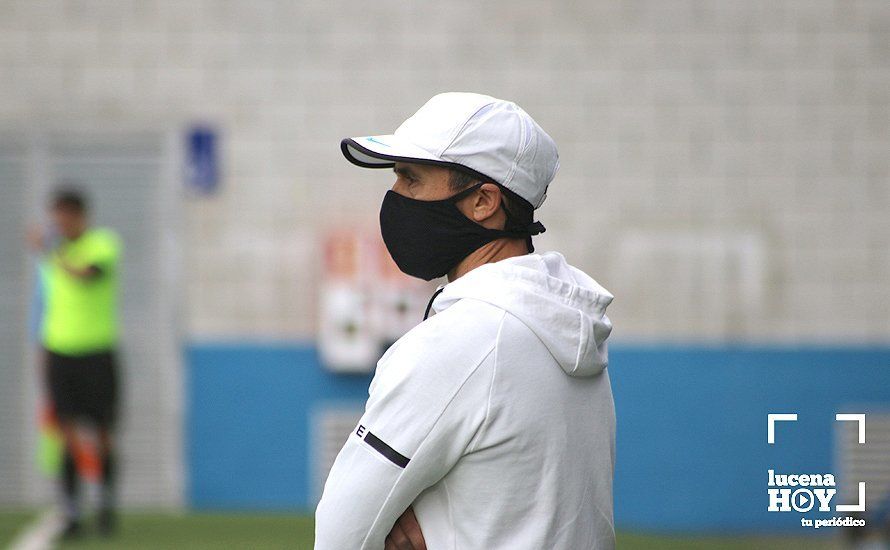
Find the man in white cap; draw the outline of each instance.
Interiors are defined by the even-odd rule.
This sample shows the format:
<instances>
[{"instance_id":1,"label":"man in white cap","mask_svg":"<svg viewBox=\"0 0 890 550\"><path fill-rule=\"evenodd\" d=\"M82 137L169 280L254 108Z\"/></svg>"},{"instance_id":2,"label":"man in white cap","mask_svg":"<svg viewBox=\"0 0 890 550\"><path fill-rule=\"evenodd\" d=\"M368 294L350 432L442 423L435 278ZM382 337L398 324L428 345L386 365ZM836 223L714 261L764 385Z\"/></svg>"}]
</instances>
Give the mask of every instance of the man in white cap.
<instances>
[{"instance_id":1,"label":"man in white cap","mask_svg":"<svg viewBox=\"0 0 890 550\"><path fill-rule=\"evenodd\" d=\"M517 104L473 93L443 93L432 98L392 134L344 139L341 146L346 159L365 168L393 168L398 178L383 200L380 217L383 240L397 265L407 274L428 280L446 275L449 282L434 293L424 320L395 343L379 361L364 414L335 461L316 511L316 550L387 549L614 549L612 484L614 466L615 414L608 374L606 340L612 328L605 311L613 295L554 251L534 255L531 237L545 229L532 218L558 168L558 154L553 140Z\"/></svg>"}]
</instances>

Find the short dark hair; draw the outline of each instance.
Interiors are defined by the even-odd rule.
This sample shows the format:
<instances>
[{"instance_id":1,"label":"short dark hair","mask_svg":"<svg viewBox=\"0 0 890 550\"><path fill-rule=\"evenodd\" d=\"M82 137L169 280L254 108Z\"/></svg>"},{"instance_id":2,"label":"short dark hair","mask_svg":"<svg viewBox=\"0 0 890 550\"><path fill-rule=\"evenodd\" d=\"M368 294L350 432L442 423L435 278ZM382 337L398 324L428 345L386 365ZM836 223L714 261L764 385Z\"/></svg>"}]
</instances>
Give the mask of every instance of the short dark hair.
<instances>
[{"instance_id":1,"label":"short dark hair","mask_svg":"<svg viewBox=\"0 0 890 550\"><path fill-rule=\"evenodd\" d=\"M508 215L515 224L523 228L533 223L534 212L534 208L528 201L506 188L492 181L502 190L503 205ZM451 169L449 181L451 191L456 193L468 188L481 181L478 177L460 170Z\"/></svg>"},{"instance_id":2,"label":"short dark hair","mask_svg":"<svg viewBox=\"0 0 890 550\"><path fill-rule=\"evenodd\" d=\"M65 210L81 214L86 213L88 206L88 202L84 193L77 188L66 184L56 189L53 194L50 204L53 209Z\"/></svg>"}]
</instances>

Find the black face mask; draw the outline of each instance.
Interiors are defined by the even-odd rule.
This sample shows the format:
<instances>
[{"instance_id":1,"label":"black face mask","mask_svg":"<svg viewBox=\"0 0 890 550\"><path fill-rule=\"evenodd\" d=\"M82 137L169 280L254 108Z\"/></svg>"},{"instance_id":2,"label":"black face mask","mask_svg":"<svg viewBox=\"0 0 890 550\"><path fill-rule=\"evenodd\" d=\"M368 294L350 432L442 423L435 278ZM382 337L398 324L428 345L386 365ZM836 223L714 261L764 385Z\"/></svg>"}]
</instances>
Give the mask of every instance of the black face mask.
<instances>
[{"instance_id":1,"label":"black face mask","mask_svg":"<svg viewBox=\"0 0 890 550\"><path fill-rule=\"evenodd\" d=\"M528 238L529 252L533 251L530 237L544 231L543 225L539 221L522 228L515 224L509 212L505 209L508 229L500 230L486 228L469 219L457 208L456 203L477 189L479 184L443 200L425 201L409 198L390 190L386 194L382 204L380 215L381 232L385 245L399 269L405 273L428 281L446 274L468 255L487 243L500 238Z\"/></svg>"}]
</instances>

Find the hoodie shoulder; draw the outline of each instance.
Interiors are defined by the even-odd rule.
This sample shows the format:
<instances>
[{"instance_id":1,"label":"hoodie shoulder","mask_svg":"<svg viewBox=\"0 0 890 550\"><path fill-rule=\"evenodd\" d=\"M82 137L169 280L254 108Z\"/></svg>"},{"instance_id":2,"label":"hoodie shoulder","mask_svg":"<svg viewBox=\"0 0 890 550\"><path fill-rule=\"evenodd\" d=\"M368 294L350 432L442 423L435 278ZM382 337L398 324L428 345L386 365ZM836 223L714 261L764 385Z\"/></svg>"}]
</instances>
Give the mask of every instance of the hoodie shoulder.
<instances>
[{"instance_id":1,"label":"hoodie shoulder","mask_svg":"<svg viewBox=\"0 0 890 550\"><path fill-rule=\"evenodd\" d=\"M568 264L560 253L550 252L540 255L532 254L510 258L479 267L446 287L432 306L442 315L460 304L470 301L481 301L506 311L527 326L546 347L566 374L577 377L596 376L607 366L607 341L613 325L605 313L614 296L582 271Z\"/></svg>"},{"instance_id":2,"label":"hoodie shoulder","mask_svg":"<svg viewBox=\"0 0 890 550\"><path fill-rule=\"evenodd\" d=\"M431 317L413 328L390 347L378 363L371 390L373 394L374 386L386 381L396 381L408 376L423 377L424 373L436 378L442 377L460 379L479 365L494 348L500 326L505 313L501 308L476 300L462 300L446 310Z\"/></svg>"}]
</instances>

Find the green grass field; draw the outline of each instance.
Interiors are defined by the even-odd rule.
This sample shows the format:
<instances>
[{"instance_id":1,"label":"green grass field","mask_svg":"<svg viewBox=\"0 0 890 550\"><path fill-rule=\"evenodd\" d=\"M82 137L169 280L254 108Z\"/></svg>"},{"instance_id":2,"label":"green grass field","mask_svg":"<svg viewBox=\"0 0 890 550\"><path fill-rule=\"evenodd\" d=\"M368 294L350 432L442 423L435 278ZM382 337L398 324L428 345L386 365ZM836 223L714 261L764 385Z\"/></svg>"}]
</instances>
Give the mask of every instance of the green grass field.
<instances>
[{"instance_id":1,"label":"green grass field","mask_svg":"<svg viewBox=\"0 0 890 550\"><path fill-rule=\"evenodd\" d=\"M33 520L35 516L34 511L10 510L0 511L0 548L6 548L17 532L29 522Z\"/></svg>"},{"instance_id":2,"label":"green grass field","mask_svg":"<svg viewBox=\"0 0 890 550\"><path fill-rule=\"evenodd\" d=\"M206 514L190 513L178 515L169 513L131 512L122 516L119 534L112 539L100 539L89 531L89 523L82 540L61 545L59 549L185 549L192 550L215 549L311 549L313 534L312 518L303 516L243 514ZM619 533L617 544L618 550L702 550L706 549L729 550L793 550L797 549L816 550L838 548L831 540L807 538L735 537L683 537ZM35 512L9 511L0 513L0 548L5 548L21 530L37 517Z\"/></svg>"}]
</instances>

